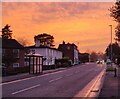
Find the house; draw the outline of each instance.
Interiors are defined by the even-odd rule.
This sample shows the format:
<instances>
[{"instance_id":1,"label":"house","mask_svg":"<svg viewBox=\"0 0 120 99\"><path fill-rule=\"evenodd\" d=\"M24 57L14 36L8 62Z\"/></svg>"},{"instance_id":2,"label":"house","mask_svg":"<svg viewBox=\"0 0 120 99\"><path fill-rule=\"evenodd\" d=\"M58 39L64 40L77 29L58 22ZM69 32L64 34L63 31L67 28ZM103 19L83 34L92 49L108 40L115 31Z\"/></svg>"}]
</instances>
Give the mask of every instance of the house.
<instances>
[{"instance_id":1,"label":"house","mask_svg":"<svg viewBox=\"0 0 120 99\"><path fill-rule=\"evenodd\" d=\"M45 45L47 46L41 45L40 44L38 39L35 39L35 45L26 47L26 51L29 51L26 53L38 54L42 55L44 59L43 64L44 65L55 65L55 59L61 59L62 57L62 52L55 48L50 48L52 47Z\"/></svg>"},{"instance_id":2,"label":"house","mask_svg":"<svg viewBox=\"0 0 120 99\"><path fill-rule=\"evenodd\" d=\"M63 44L59 44L58 50L59 50L63 52L63 57L69 57L73 65L80 63L79 62L78 54L79 52L76 45L72 43L73 44L67 43L66 45L64 41L63 40Z\"/></svg>"},{"instance_id":3,"label":"house","mask_svg":"<svg viewBox=\"0 0 120 99\"><path fill-rule=\"evenodd\" d=\"M24 67L24 47L18 42L14 39L2 39L2 64L5 68L6 66L7 71L13 72L11 71L15 69L15 68Z\"/></svg>"},{"instance_id":4,"label":"house","mask_svg":"<svg viewBox=\"0 0 120 99\"><path fill-rule=\"evenodd\" d=\"M55 65L55 59L61 59L62 57L62 52L56 49L57 48L52 48L45 46L30 46L25 48L29 49L29 52L33 54L41 54L43 57L44 58L43 65Z\"/></svg>"}]
</instances>

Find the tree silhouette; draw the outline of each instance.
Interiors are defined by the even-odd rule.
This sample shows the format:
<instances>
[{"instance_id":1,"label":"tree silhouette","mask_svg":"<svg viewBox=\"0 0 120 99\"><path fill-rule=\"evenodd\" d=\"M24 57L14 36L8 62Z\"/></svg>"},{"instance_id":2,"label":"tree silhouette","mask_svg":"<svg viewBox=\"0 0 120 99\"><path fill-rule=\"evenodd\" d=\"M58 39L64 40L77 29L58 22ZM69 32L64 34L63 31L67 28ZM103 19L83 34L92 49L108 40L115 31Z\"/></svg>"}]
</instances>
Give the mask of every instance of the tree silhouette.
<instances>
[{"instance_id":1,"label":"tree silhouette","mask_svg":"<svg viewBox=\"0 0 120 99\"><path fill-rule=\"evenodd\" d=\"M2 28L2 38L5 39L12 39L12 30L10 30L10 24L9 26L8 24L3 27L5 28Z\"/></svg>"},{"instance_id":2,"label":"tree silhouette","mask_svg":"<svg viewBox=\"0 0 120 99\"><path fill-rule=\"evenodd\" d=\"M119 43L113 43L112 45L110 43L109 45L106 49L106 54L110 59L111 57L111 46L112 46L112 58L114 62L116 58L117 59L120 59L120 48L118 44Z\"/></svg>"},{"instance_id":3,"label":"tree silhouette","mask_svg":"<svg viewBox=\"0 0 120 99\"><path fill-rule=\"evenodd\" d=\"M89 62L89 53L79 53L79 59L81 63Z\"/></svg>"},{"instance_id":4,"label":"tree silhouette","mask_svg":"<svg viewBox=\"0 0 120 99\"><path fill-rule=\"evenodd\" d=\"M98 58L98 54L94 51L92 51L90 55L90 61L93 62L97 61Z\"/></svg>"},{"instance_id":5,"label":"tree silhouette","mask_svg":"<svg viewBox=\"0 0 120 99\"><path fill-rule=\"evenodd\" d=\"M6 64L6 65L4 66L9 67L15 62L19 59L17 58L16 58L14 53L11 52L13 51L6 51L5 55L3 56L2 57L2 62Z\"/></svg>"},{"instance_id":6,"label":"tree silhouette","mask_svg":"<svg viewBox=\"0 0 120 99\"><path fill-rule=\"evenodd\" d=\"M34 37L34 40L39 40L40 41L40 45L45 46L49 45L51 47L55 45L53 45L54 41L54 37L49 34L45 33L41 34L40 34Z\"/></svg>"},{"instance_id":7,"label":"tree silhouette","mask_svg":"<svg viewBox=\"0 0 120 99\"><path fill-rule=\"evenodd\" d=\"M115 31L116 34L115 34L117 38L115 39L118 41L120 41L120 1L118 0L113 7L109 9L111 13L110 12L110 16L114 18L114 19L117 23L117 25Z\"/></svg>"},{"instance_id":8,"label":"tree silhouette","mask_svg":"<svg viewBox=\"0 0 120 99\"><path fill-rule=\"evenodd\" d=\"M25 38L19 37L17 40L19 43L25 47L28 45L29 45L29 41Z\"/></svg>"}]
</instances>

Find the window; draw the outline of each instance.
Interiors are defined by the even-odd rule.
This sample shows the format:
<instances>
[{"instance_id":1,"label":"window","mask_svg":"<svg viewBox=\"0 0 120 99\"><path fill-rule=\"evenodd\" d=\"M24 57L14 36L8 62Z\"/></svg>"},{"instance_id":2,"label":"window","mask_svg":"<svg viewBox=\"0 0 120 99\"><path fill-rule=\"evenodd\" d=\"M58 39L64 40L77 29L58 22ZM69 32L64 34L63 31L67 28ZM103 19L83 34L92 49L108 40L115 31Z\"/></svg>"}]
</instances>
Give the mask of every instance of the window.
<instances>
[{"instance_id":1,"label":"window","mask_svg":"<svg viewBox=\"0 0 120 99\"><path fill-rule=\"evenodd\" d=\"M32 54L35 54L35 50L31 50Z\"/></svg>"},{"instance_id":2,"label":"window","mask_svg":"<svg viewBox=\"0 0 120 99\"><path fill-rule=\"evenodd\" d=\"M68 46L67 49L70 50L70 46Z\"/></svg>"},{"instance_id":3,"label":"window","mask_svg":"<svg viewBox=\"0 0 120 99\"><path fill-rule=\"evenodd\" d=\"M13 63L13 67L19 67L19 63Z\"/></svg>"},{"instance_id":4,"label":"window","mask_svg":"<svg viewBox=\"0 0 120 99\"><path fill-rule=\"evenodd\" d=\"M15 58L19 58L19 49L14 49L13 52Z\"/></svg>"}]
</instances>

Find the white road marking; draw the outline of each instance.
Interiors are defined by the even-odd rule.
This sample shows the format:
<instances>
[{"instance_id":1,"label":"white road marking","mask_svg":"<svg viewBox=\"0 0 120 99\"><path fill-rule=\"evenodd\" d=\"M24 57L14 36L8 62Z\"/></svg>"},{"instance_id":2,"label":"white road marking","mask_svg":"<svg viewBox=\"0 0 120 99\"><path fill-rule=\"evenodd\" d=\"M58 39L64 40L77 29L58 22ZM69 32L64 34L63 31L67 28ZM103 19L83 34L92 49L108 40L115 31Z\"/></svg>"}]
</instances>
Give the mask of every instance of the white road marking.
<instances>
[{"instance_id":1,"label":"white road marking","mask_svg":"<svg viewBox=\"0 0 120 99\"><path fill-rule=\"evenodd\" d=\"M62 79L62 77L60 77L49 81L50 83L58 80Z\"/></svg>"},{"instance_id":2,"label":"white road marking","mask_svg":"<svg viewBox=\"0 0 120 99\"><path fill-rule=\"evenodd\" d=\"M97 76L95 81L86 94L85 97L89 97L90 93L94 87L95 87L98 82L99 80L100 82L100 80L103 76L105 72L105 70L104 70Z\"/></svg>"},{"instance_id":3,"label":"white road marking","mask_svg":"<svg viewBox=\"0 0 120 99\"><path fill-rule=\"evenodd\" d=\"M13 95L26 91L40 86L40 84L37 85L33 86L32 86L18 91L12 93L12 95Z\"/></svg>"},{"instance_id":4,"label":"white road marking","mask_svg":"<svg viewBox=\"0 0 120 99\"><path fill-rule=\"evenodd\" d=\"M43 77L49 75L59 73L64 71L68 71L67 70L63 70L61 71L55 72L42 75L38 76L37 76L26 78L21 79L8 82L2 83L1 82L0 86L9 84L18 82L27 80L32 79L39 77Z\"/></svg>"},{"instance_id":5,"label":"white road marking","mask_svg":"<svg viewBox=\"0 0 120 99\"><path fill-rule=\"evenodd\" d=\"M2 83L0 83L0 86L10 84L23 81L36 78L39 77L43 77L48 75L55 74L62 72L67 71L73 68L68 68L70 69L60 70L62 71L57 71L50 73L38 76L37 76L26 78L21 79L8 82ZM79 68L78 66L77 68Z\"/></svg>"},{"instance_id":6,"label":"white road marking","mask_svg":"<svg viewBox=\"0 0 120 99\"><path fill-rule=\"evenodd\" d=\"M94 78L79 92L75 95L73 99L76 97L89 97L89 95L91 95L92 88L93 90L95 86L96 88L100 87L95 84L98 83L98 79L99 81L104 74L105 72L105 70L104 70L102 71ZM94 97L93 95L92 97Z\"/></svg>"},{"instance_id":7,"label":"white road marking","mask_svg":"<svg viewBox=\"0 0 120 99\"><path fill-rule=\"evenodd\" d=\"M29 77L31 78L27 78L16 80L8 82L2 83L1 82L0 86L3 85L14 83L27 80L35 78L36 77Z\"/></svg>"}]
</instances>

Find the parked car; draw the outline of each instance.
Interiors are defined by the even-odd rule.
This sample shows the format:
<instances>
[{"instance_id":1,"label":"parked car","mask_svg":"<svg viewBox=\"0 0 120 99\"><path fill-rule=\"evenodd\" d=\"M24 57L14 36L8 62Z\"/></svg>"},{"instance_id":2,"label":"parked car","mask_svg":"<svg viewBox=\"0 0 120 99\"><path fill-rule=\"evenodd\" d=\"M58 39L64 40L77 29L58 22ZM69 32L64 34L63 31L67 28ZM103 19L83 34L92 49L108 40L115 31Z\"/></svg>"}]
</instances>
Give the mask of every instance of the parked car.
<instances>
[{"instance_id":1,"label":"parked car","mask_svg":"<svg viewBox=\"0 0 120 99\"><path fill-rule=\"evenodd\" d=\"M107 65L110 65L111 64L111 60L109 59L107 59L106 62Z\"/></svg>"}]
</instances>

